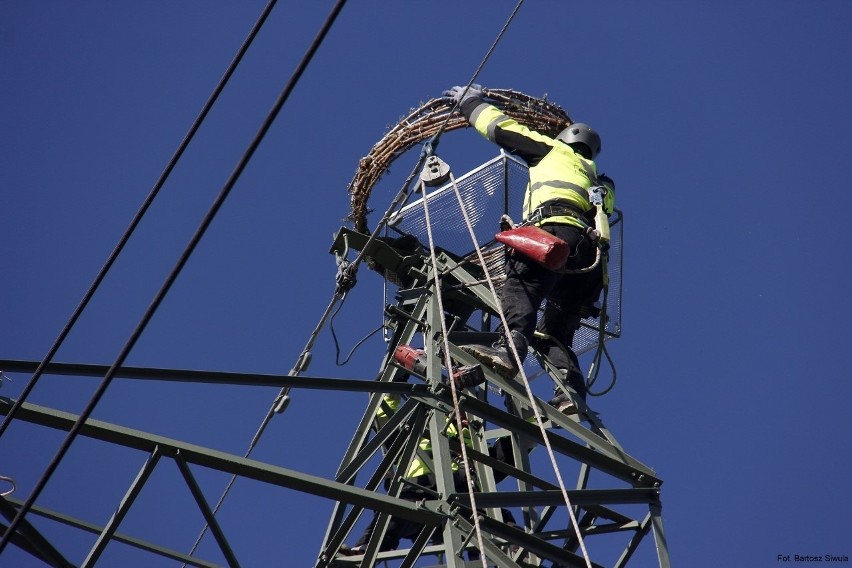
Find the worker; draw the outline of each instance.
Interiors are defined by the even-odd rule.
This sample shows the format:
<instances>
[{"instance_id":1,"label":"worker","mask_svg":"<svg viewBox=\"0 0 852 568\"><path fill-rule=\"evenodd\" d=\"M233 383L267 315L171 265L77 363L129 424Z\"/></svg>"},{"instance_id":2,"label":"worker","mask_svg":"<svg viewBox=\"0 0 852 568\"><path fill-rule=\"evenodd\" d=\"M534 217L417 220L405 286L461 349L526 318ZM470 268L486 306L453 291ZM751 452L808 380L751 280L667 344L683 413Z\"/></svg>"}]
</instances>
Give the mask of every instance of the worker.
<instances>
[{"instance_id":1,"label":"worker","mask_svg":"<svg viewBox=\"0 0 852 568\"><path fill-rule=\"evenodd\" d=\"M400 498L412 501L434 498L437 487L435 476L430 467L432 456L432 443L427 436L420 440L417 452L406 469L405 482L400 493ZM380 552L397 549L401 539L405 538L413 541L422 530L423 525L403 518L391 517L383 539L379 547ZM341 545L340 553L345 556L363 554L372 535L378 518L376 513L354 546ZM451 462L454 488L457 493L467 493L467 476L459 464L461 460L459 456ZM377 418L384 419L397 410L401 401L397 395L383 395L383 403L377 411ZM450 439L458 438L458 431L455 421L448 417L445 432ZM472 447L471 433L467 425L463 423L462 435L467 446ZM441 541L440 532L435 532L430 542L435 545Z\"/></svg>"},{"instance_id":2,"label":"worker","mask_svg":"<svg viewBox=\"0 0 852 568\"><path fill-rule=\"evenodd\" d=\"M418 501L435 498L437 489L436 478L430 466L432 459L432 443L427 436L420 440L417 452L406 469L405 480L399 497L411 501ZM391 516L385 534L379 547L379 551L397 550L402 539L414 540L423 528L422 524L402 518ZM344 556L360 555L365 552L378 520L378 514L375 514L354 546L341 545L339 553ZM450 463L455 493L468 494L468 476L462 467L463 463L462 455L456 455ZM376 416L380 420L385 420L399 409L401 401L398 395L384 394ZM458 429L455 421L448 415L444 433L450 440L458 438ZM472 449L473 443L470 429L463 417L462 424L462 436L467 447ZM516 520L508 509L501 509L504 522L514 526ZM435 531L430 540L430 544L438 544L443 540L440 531ZM470 549L467 556L471 560L479 559L478 552ZM474 478L474 491L476 486Z\"/></svg>"},{"instance_id":3,"label":"worker","mask_svg":"<svg viewBox=\"0 0 852 568\"><path fill-rule=\"evenodd\" d=\"M502 288L501 304L508 327L494 345L468 345L460 347L505 378L512 378L518 373L518 360L522 364L535 335L539 307L547 300L538 330L543 338L533 346L551 360L581 397L585 398L586 390L576 355L571 349L574 334L583 318L596 313L594 305L602 290L603 274L600 262L595 267L598 251L594 238L595 206L591 203L588 192L592 186L606 187L603 208L608 216L614 209L614 182L607 177L608 186L601 183L594 160L601 151L601 138L595 130L583 123L572 123L553 137L537 132L518 122L484 99L482 86L474 84L466 88L458 85L443 93L454 102L473 127L485 138L526 161L529 167L529 181L523 202L523 222L537 226L567 243L570 253L564 267L554 271L515 251L506 258L506 280ZM508 345L509 340L517 351L517 360Z\"/></svg>"}]
</instances>

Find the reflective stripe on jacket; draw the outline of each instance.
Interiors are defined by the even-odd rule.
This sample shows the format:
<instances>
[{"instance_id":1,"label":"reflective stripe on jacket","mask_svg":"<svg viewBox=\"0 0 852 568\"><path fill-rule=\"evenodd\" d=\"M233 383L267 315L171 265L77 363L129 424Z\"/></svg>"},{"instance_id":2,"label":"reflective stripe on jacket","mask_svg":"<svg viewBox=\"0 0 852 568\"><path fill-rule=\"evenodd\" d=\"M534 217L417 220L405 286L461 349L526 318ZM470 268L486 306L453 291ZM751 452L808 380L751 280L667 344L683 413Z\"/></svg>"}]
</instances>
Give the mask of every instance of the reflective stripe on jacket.
<instances>
[{"instance_id":1,"label":"reflective stripe on jacket","mask_svg":"<svg viewBox=\"0 0 852 568\"><path fill-rule=\"evenodd\" d=\"M462 106L462 111L477 131L486 138L525 160L529 166L530 181L526 191L523 207L523 219L527 220L536 209L546 203L562 203L577 209L579 213L588 213L593 207L589 201L587 192L597 174L595 163L582 157L567 144L532 130L516 121L491 104L473 99ZM583 227L582 222L571 216L548 217L547 221ZM614 190L607 197L607 212L611 213L614 203Z\"/></svg>"},{"instance_id":2,"label":"reflective stripe on jacket","mask_svg":"<svg viewBox=\"0 0 852 568\"><path fill-rule=\"evenodd\" d=\"M395 394L384 394L382 397L382 402L377 409L376 416L379 418L385 418L394 414L398 409L401 403L401 399L399 395ZM386 407L390 412L386 412Z\"/></svg>"},{"instance_id":3,"label":"reflective stripe on jacket","mask_svg":"<svg viewBox=\"0 0 852 568\"><path fill-rule=\"evenodd\" d=\"M405 477L411 479L433 473L431 468L432 452L431 440L427 437L421 439L419 443L419 450L412 459ZM376 417L381 420L389 417L397 411L401 404L401 398L394 394L383 394L382 401L376 413ZM447 417L446 435L451 439L458 437L456 423ZM461 430L466 446L472 448L472 437L470 429L466 427ZM454 459L451 464L452 472L457 472L459 467ZM390 411L386 413L386 408Z\"/></svg>"},{"instance_id":4,"label":"reflective stripe on jacket","mask_svg":"<svg viewBox=\"0 0 852 568\"><path fill-rule=\"evenodd\" d=\"M433 472L428 462L416 454L410 464L405 476L407 479L412 479L422 475L427 475ZM419 443L419 450L428 456L428 461L431 462L432 454L431 440L428 438L422 438ZM449 439L458 438L456 425L448 417L448 424L446 429L446 433ZM467 447L472 448L472 441L470 429L465 427L462 431L464 442ZM459 467L455 459L451 463L451 468L453 472L457 472Z\"/></svg>"}]
</instances>

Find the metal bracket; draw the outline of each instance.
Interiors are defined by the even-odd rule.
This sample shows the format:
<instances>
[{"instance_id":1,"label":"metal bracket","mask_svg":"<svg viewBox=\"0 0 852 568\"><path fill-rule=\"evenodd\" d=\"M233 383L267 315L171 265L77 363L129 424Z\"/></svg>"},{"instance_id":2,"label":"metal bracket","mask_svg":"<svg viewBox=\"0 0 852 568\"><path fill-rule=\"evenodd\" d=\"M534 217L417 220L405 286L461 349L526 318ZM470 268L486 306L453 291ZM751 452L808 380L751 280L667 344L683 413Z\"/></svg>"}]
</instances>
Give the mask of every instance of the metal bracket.
<instances>
[{"instance_id":1,"label":"metal bracket","mask_svg":"<svg viewBox=\"0 0 852 568\"><path fill-rule=\"evenodd\" d=\"M598 206L602 206L604 203L604 199L607 193L607 189L605 186L597 185L588 188L589 199L592 204Z\"/></svg>"}]
</instances>

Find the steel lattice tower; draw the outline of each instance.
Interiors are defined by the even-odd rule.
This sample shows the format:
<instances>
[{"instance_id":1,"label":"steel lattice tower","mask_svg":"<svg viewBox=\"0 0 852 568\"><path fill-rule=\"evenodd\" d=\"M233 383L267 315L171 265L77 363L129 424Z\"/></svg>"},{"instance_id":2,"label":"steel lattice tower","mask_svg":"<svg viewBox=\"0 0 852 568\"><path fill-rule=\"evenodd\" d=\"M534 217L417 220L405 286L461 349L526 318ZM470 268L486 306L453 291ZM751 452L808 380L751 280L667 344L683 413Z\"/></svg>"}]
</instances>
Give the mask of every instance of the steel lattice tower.
<instances>
[{"instance_id":1,"label":"steel lattice tower","mask_svg":"<svg viewBox=\"0 0 852 568\"><path fill-rule=\"evenodd\" d=\"M525 166L503 153L476 170L431 193L428 198L448 248L436 248L436 264L423 246L423 199L402 209L392 223L398 234L375 239L346 228L339 230L330 251L342 260L350 251L362 252L391 285L394 300L386 305L387 350L376 381L168 369L121 368L116 376L177 382L339 390L372 394L333 480L221 451L96 420L87 421L80 436L142 452L148 456L107 523L99 526L60 512L34 507L30 514L97 537L81 566L95 566L110 542L120 542L154 555L196 566L218 565L182 551L120 533L119 528L152 474L166 462L174 462L229 567L240 563L190 467L200 467L336 501L315 566L451 566L482 565L470 551L480 547L469 493L456 491L453 474L461 448L458 436L447 435L454 405L441 357L446 338L451 359L460 366L477 363L459 346L493 340L497 303L483 279L484 269L472 256L453 253L450 233L457 232L458 212L445 203L458 187L463 201L478 200L477 236L486 235L508 202L518 202L525 180ZM585 566L580 543L569 520L565 499L543 459L547 453L539 426L530 419L532 408L522 385L484 369L487 382L460 392L458 408L465 413L470 439L467 457L476 481L474 496L485 556L491 566ZM668 568L669 560L661 518L660 477L624 450L596 413L575 397L578 413L567 417L539 398L535 401L564 480L574 475L574 485L567 492L593 566L625 566L648 534L653 533L660 567ZM573 347L580 353L620 334L620 216L613 225L612 265L615 275L610 314L602 330L597 320L585 320ZM9 543L49 566L72 566L61 546L34 522L24 519ZM416 456L429 461L435 482L427 497L415 501L399 497L409 482L400 472ZM77 416L25 402L15 420L68 432ZM379 544L391 516L423 526L409 547L379 552ZM362 515L376 515L374 535L362 555L341 555L341 544L354 541ZM557 369L534 348L525 368L573 395ZM414 345L425 351L425 370L419 374L398 364L393 353L401 345ZM102 376L108 369L97 365L52 363L45 371L58 375ZM33 372L35 362L3 360L0 367L7 372ZM0 513L10 522L22 502L0 496ZM387 394L400 401L399 407L376 420ZM501 252L487 248L486 264L500 265ZM601 548L621 551L611 560L597 559ZM0 413L7 413L12 401L1 399ZM441 306L435 288L436 272L441 286ZM428 456L423 453L424 440L432 447Z\"/></svg>"},{"instance_id":2,"label":"steel lattice tower","mask_svg":"<svg viewBox=\"0 0 852 568\"><path fill-rule=\"evenodd\" d=\"M362 508L339 503L331 519L318 566L374 565L377 561L399 559L402 566L411 566L420 555L434 555L438 566L482 565L475 554L465 565L464 547L478 547L469 495L454 488L452 460L460 455L458 436L447 435L454 405L443 364L442 318L449 326L449 356L458 366L478 363L458 346L493 341L498 335L490 330L497 306L474 254L459 257L446 250L438 250L435 264L425 252L396 248L405 238L369 241L364 235L342 230L331 250L339 255L352 248L362 250L388 279L397 283L396 303L385 310L389 328L394 330L379 380L392 386L410 385L404 403L390 418L381 410L382 396L374 396L341 463L337 481L352 483L358 474L367 475L366 489L379 489L384 479L388 495L397 495L406 483L399 464L408 464L414 455L431 462L435 477L435 494L415 502L416 519L425 526L410 548L378 552L390 510L375 509L373 536L362 555L341 557L332 555L347 538ZM560 489L532 457L547 451L523 385L485 369L486 385L464 391L458 402L473 432L468 453L477 487L474 495L489 566L586 566ZM576 485L568 494L584 540L592 542L597 535L628 534L623 550L613 565L624 567L645 534L653 530L661 567L670 565L662 528L659 492L661 481L651 469L628 455L598 416L579 399L547 358L533 349L526 368L548 377L560 389L571 394L581 412L567 417L540 399L535 401L546 422L547 436L561 466L576 475ZM451 204L454 184L463 203L486 196L499 203L493 193L504 192L508 203L523 179L526 167L503 154L428 196L428 206L445 220L462 218ZM395 348L418 343L425 352L425 373L415 378L393 358ZM422 199L399 213L398 231L405 235L422 232ZM573 345L580 352L593 348L600 335L597 320L588 318ZM603 334L605 339L619 335L620 298ZM618 278L616 296L620 296L621 225L616 220L615 267ZM502 249L487 250L485 262L498 275ZM357 467L381 450L383 457L376 468L360 472ZM433 282L441 282L443 299L441 311ZM506 518L506 511L519 511L521 519ZM424 440L434 450L424 457ZM488 205L476 202L477 212Z\"/></svg>"}]
</instances>

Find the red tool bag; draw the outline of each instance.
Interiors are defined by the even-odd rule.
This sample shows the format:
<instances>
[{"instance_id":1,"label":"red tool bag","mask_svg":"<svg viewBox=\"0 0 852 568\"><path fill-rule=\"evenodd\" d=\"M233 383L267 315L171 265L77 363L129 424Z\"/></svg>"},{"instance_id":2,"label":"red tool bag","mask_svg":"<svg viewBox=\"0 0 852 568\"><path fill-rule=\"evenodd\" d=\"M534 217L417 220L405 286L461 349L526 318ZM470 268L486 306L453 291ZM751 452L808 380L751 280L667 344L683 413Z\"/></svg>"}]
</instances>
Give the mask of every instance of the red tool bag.
<instances>
[{"instance_id":1,"label":"red tool bag","mask_svg":"<svg viewBox=\"0 0 852 568\"><path fill-rule=\"evenodd\" d=\"M529 225L503 231L495 235L495 239L530 258L550 270L558 270L564 266L570 253L568 244L564 241L542 229L533 225Z\"/></svg>"}]
</instances>

